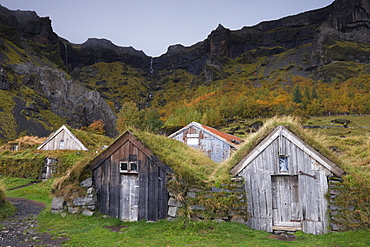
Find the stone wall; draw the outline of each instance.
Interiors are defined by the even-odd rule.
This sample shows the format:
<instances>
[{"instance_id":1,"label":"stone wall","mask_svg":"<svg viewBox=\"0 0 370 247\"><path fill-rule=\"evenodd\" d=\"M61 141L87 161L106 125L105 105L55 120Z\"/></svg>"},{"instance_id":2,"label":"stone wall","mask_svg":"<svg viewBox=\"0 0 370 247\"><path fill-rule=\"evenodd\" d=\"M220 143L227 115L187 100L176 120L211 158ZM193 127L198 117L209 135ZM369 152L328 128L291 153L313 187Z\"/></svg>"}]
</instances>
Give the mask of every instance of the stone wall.
<instances>
[{"instance_id":1,"label":"stone wall","mask_svg":"<svg viewBox=\"0 0 370 247\"><path fill-rule=\"evenodd\" d=\"M64 197L53 197L52 201L51 212L54 213L63 213L67 212L73 214L77 214L81 213L82 215L91 216L93 215L95 210L97 207L97 196L94 188L92 182L92 178L90 177L81 182L80 186L86 189L86 197L77 197L71 201L67 201Z\"/></svg>"},{"instance_id":2,"label":"stone wall","mask_svg":"<svg viewBox=\"0 0 370 247\"><path fill-rule=\"evenodd\" d=\"M227 221L245 224L248 216L247 212L246 195L244 189L244 183L241 177L231 178L231 183L221 185L217 187L213 187L209 190L204 190L196 188L191 188L185 193L185 197L181 197L181 200L177 199L175 195L171 193L168 203L168 215L167 220L174 220L178 217L185 216L194 221L198 221L206 219L222 222ZM54 197L52 201L51 213L63 213L80 214L88 216L92 216L97 208L97 196L90 177L81 182L80 186L86 189L86 196L76 198L70 202L61 197ZM332 231L337 231L345 229L337 217L343 209L336 204L336 198L341 192L340 188L343 178L331 177L329 180L329 189L328 193L330 218L330 227ZM356 206L352 206L344 210L354 210Z\"/></svg>"},{"instance_id":3,"label":"stone wall","mask_svg":"<svg viewBox=\"0 0 370 247\"><path fill-rule=\"evenodd\" d=\"M231 183L221 185L217 187L213 187L209 190L203 190L196 188L191 188L186 192L186 196L181 201L176 199L175 195L170 193L170 198L168 204L168 220L173 220L180 216L185 216L190 218L194 221L198 221L206 219L221 222L227 221L232 222L245 223L247 219L246 197L243 185L243 181L242 177L232 178Z\"/></svg>"},{"instance_id":4,"label":"stone wall","mask_svg":"<svg viewBox=\"0 0 370 247\"><path fill-rule=\"evenodd\" d=\"M341 183L342 181L343 183L343 179L338 177L330 177L329 180L329 202L330 222L330 227L332 231L336 231L343 230L344 228L341 224L341 220L338 219L337 216L342 210L342 208L337 205L336 202L336 197L341 194L341 189L340 191ZM351 210L354 210L354 206L353 209Z\"/></svg>"},{"instance_id":5,"label":"stone wall","mask_svg":"<svg viewBox=\"0 0 370 247\"><path fill-rule=\"evenodd\" d=\"M171 193L168 203L168 220L174 220L178 217L185 214L195 221L206 219L214 220L219 222L226 221L245 223L247 215L246 210L246 199L243 187L243 178L232 178L231 183L221 185L218 187L212 187L211 190L203 190L196 188L189 189L186 193L186 197L181 201L176 199L175 195ZM54 197L52 201L51 212L54 213L61 213L82 214L88 216L92 216L97 208L97 195L92 182L92 178L90 177L81 182L80 186L86 189L86 196L76 198L71 201L67 200L63 197Z\"/></svg>"}]
</instances>

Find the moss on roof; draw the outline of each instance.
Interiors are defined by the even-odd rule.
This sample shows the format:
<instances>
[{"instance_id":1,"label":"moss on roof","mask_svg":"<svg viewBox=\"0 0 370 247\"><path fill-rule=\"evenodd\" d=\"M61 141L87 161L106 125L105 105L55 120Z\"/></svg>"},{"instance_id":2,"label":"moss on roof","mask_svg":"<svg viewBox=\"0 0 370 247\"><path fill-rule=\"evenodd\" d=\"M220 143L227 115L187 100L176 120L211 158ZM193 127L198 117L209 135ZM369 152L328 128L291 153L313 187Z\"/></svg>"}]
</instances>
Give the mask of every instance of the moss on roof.
<instances>
[{"instance_id":1,"label":"moss on roof","mask_svg":"<svg viewBox=\"0 0 370 247\"><path fill-rule=\"evenodd\" d=\"M255 133L250 135L246 140L243 145L241 145L239 149L227 162L227 169L229 170L236 165L258 145L262 141L278 126L282 125L288 129L297 136L303 141L334 163L340 167L344 167L342 161L337 158L330 150L318 142L312 137L308 136L302 127L300 119L294 117L288 116L284 116L282 117L275 117L270 119Z\"/></svg>"},{"instance_id":2,"label":"moss on roof","mask_svg":"<svg viewBox=\"0 0 370 247\"><path fill-rule=\"evenodd\" d=\"M164 163L168 165L174 172L177 176L191 184L205 186L206 184L214 182L213 172L220 164L217 163L208 158L203 152L194 149L185 144L174 139L145 132L137 132L132 133L148 148L151 149L156 156Z\"/></svg>"},{"instance_id":3,"label":"moss on roof","mask_svg":"<svg viewBox=\"0 0 370 247\"><path fill-rule=\"evenodd\" d=\"M245 143L241 145L239 150L232 155L231 158L222 163L217 163L208 158L205 154L188 146L183 143L167 137L140 131L132 130L133 135L155 154L159 159L173 170L176 178L187 186L202 187L212 186L216 184L229 183L230 173L231 168L237 164L271 132L275 128L280 125L283 125L305 142L325 156L334 163L341 167L341 163L335 155L330 152L331 151L318 143L313 139L307 136L302 127L298 119L291 117L276 117L267 121L259 131L249 136ZM76 185L86 176L80 174L87 174L85 170L94 157L77 162L69 173L58 182L60 184L56 187L65 188L68 183L74 180Z\"/></svg>"},{"instance_id":4,"label":"moss on roof","mask_svg":"<svg viewBox=\"0 0 370 247\"><path fill-rule=\"evenodd\" d=\"M109 137L104 135L100 135L96 134L86 131L74 129L66 125L69 131L70 130L72 134L74 134L79 141L89 150L100 150L102 146L107 145L111 143L113 139Z\"/></svg>"},{"instance_id":5,"label":"moss on roof","mask_svg":"<svg viewBox=\"0 0 370 247\"><path fill-rule=\"evenodd\" d=\"M153 134L147 132L137 131L132 131L133 135L155 154L160 160L171 168L174 172L175 182L181 182L183 186L205 187L209 185L213 185L217 178L214 177L214 170L218 168L221 164L216 163L210 159L203 153L188 146L183 143L167 137ZM79 189L79 183L90 174L88 167L91 161L95 159L96 155L87 159L79 160L66 174L54 183L54 184L52 193L56 196L69 196L74 197L78 195Z\"/></svg>"},{"instance_id":6,"label":"moss on roof","mask_svg":"<svg viewBox=\"0 0 370 247\"><path fill-rule=\"evenodd\" d=\"M299 119L290 117L276 117L267 121L259 131L249 136L246 141L234 155L223 163L219 164L212 161L202 153L193 149L182 143L166 137L143 132L133 131L134 136L136 137L147 147L164 163L171 167L178 179L178 183L170 184L171 187L183 192L191 186L207 186L229 182L230 175L230 169L237 164L263 140L275 128L280 125L284 126L309 145L340 167L347 171L347 175L343 176L344 182L338 185L338 190L343 192L337 197L336 202L341 208L345 209L339 217L343 222L347 222L346 226L352 228L369 227L370 223L370 199L369 195L370 187L370 158L362 159L354 157L352 153L343 152L339 159L337 155L333 153L324 145L328 146L331 144L327 140L329 137L319 131L315 135L313 130L309 131L302 128ZM80 181L91 175L90 169L86 169L89 164L95 157L91 156L80 160L69 171L65 176L55 182L53 192L57 196L63 196L71 198L75 197L84 192L79 185ZM355 202L356 207L355 210L350 210ZM357 158L356 162L352 161Z\"/></svg>"}]
</instances>

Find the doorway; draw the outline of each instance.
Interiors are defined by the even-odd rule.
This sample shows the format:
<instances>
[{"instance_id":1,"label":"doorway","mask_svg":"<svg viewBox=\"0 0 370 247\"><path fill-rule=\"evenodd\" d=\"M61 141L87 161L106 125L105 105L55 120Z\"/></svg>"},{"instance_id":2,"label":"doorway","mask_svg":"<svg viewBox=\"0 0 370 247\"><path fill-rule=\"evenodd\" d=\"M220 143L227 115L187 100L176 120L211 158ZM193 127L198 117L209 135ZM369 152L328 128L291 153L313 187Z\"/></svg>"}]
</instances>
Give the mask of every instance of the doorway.
<instances>
[{"instance_id":1,"label":"doorway","mask_svg":"<svg viewBox=\"0 0 370 247\"><path fill-rule=\"evenodd\" d=\"M301 230L301 210L299 198L298 176L280 175L282 176L272 176L272 197L273 219L273 230L293 230L291 231Z\"/></svg>"},{"instance_id":2,"label":"doorway","mask_svg":"<svg viewBox=\"0 0 370 247\"><path fill-rule=\"evenodd\" d=\"M139 191L138 178L138 174L121 174L120 195L120 219L130 221L137 221L138 219L138 205Z\"/></svg>"}]
</instances>

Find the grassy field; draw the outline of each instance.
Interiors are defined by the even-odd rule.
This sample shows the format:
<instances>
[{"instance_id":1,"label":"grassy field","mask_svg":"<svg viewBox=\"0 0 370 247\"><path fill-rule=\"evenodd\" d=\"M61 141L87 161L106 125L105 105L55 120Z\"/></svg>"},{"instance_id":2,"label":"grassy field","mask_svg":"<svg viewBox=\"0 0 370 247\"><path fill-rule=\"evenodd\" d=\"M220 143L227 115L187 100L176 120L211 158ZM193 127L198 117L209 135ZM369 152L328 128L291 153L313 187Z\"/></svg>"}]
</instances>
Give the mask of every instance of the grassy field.
<instances>
[{"instance_id":1,"label":"grassy field","mask_svg":"<svg viewBox=\"0 0 370 247\"><path fill-rule=\"evenodd\" d=\"M51 203L50 193L51 181L48 181L13 190L6 190L6 196L11 197L22 197L38 201L44 202L49 206L38 216L38 230L50 233L56 237L64 236L70 240L65 243L66 246L187 246L370 246L370 230L364 230L344 232L339 233L335 232L319 236L297 232L294 237L294 241L284 241L273 239L274 235L261 231L253 230L241 224L233 223L218 223L210 221L194 222L190 222L184 219L179 219L173 222L163 220L156 223L138 222L126 222L102 215L98 215L91 217L79 215L61 214L51 214L49 210ZM2 178L6 188L12 188L27 184L31 181L28 180L9 178Z\"/></svg>"}]
</instances>

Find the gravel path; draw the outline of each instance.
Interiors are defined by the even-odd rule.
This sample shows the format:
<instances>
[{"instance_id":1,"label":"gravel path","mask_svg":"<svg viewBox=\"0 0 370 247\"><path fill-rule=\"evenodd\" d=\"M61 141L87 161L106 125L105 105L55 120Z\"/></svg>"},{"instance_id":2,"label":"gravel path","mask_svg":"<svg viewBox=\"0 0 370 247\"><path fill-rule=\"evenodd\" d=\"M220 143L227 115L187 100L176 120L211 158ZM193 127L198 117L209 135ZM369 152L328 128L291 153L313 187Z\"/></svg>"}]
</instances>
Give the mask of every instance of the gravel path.
<instances>
[{"instance_id":1,"label":"gravel path","mask_svg":"<svg viewBox=\"0 0 370 247\"><path fill-rule=\"evenodd\" d=\"M9 246L14 247L22 247L37 246L39 245L51 247L54 246L61 246L63 241L67 240L66 238L62 238L52 239L51 235L47 233L41 233L36 231L35 228L37 225L36 217L46 205L42 203L22 198L7 198L7 200L18 208L17 212L11 217L3 221L0 221L0 247L7 247Z\"/></svg>"}]
</instances>

